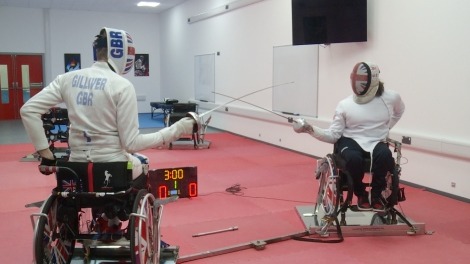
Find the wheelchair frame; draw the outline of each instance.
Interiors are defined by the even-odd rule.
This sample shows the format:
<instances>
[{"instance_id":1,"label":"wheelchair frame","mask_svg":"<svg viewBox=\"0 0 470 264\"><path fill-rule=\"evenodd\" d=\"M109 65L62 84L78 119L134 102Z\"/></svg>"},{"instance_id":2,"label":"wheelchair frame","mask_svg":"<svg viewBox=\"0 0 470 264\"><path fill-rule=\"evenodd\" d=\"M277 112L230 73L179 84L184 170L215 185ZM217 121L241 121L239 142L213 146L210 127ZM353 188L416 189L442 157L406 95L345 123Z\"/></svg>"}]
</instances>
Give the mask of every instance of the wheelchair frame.
<instances>
[{"instance_id":1,"label":"wheelchair frame","mask_svg":"<svg viewBox=\"0 0 470 264\"><path fill-rule=\"evenodd\" d=\"M180 115L183 113L174 113L179 115L177 120L170 121L172 113L166 115L165 124L167 128L180 119L184 117L190 117L196 120L196 126L191 134L191 138L186 138L182 137L175 141L169 143L169 150L173 149L174 145L187 145L188 142L192 142L194 149L210 149L211 142L204 139L206 133L207 127L211 119L211 115L205 122L197 113L197 104L189 104L194 105L196 112L184 112L184 116ZM185 105L184 103L180 105ZM190 110L192 109L187 109Z\"/></svg>"},{"instance_id":2,"label":"wheelchair frame","mask_svg":"<svg viewBox=\"0 0 470 264\"><path fill-rule=\"evenodd\" d=\"M43 123L43 127L49 144L49 148L55 155L59 155L61 152L61 158L68 157L69 151L68 143L69 133L69 129L70 125L68 117L68 112L66 108L54 107L49 109L49 111L41 116ZM68 144L66 148L58 148L55 146L55 142L59 142ZM61 128L65 125L65 129Z\"/></svg>"},{"instance_id":3,"label":"wheelchair frame","mask_svg":"<svg viewBox=\"0 0 470 264\"><path fill-rule=\"evenodd\" d=\"M352 178L348 172L344 169L344 162L338 154L332 153L319 160L317 164L317 169L315 173L316 179L319 180L319 189L313 215L316 216L320 214L319 209L323 210L324 214L317 226L319 227L315 232L322 237L328 237L330 228L334 223L341 241L342 239L341 226L346 226L346 211L349 209L353 211L358 211L356 207L352 205L353 191L353 183ZM394 148L395 157L395 165L393 171L386 176L386 187L382 194L381 199L385 206L384 212L375 212L370 225L378 224L395 225L398 223L397 216L410 228L407 234L411 235L416 234L416 228L394 207L401 201L405 200L403 188L399 188L399 178L401 174L401 143L391 139L387 139L387 143ZM338 215L342 218L338 221Z\"/></svg>"},{"instance_id":4,"label":"wheelchair frame","mask_svg":"<svg viewBox=\"0 0 470 264\"><path fill-rule=\"evenodd\" d=\"M135 189L130 186L127 190L116 192L60 192L57 188L53 189L52 194L43 203L40 209L40 213L32 214L31 219L34 228L33 249L33 263L52 263L57 264L70 263L74 255L75 243L82 243L85 261L89 261L94 249L102 245L113 246L120 249L125 248L126 254L132 263L159 263L161 253L160 223L163 211L163 204L169 201L157 200L148 189ZM132 203L132 211L129 215L126 228L120 230L116 233L104 233L96 232L95 226L97 225L96 216L91 215L92 211L100 208L110 201ZM78 177L74 171L66 167L46 166L40 169L57 173L61 170L68 170L74 173ZM172 247L173 258L177 259L177 252Z\"/></svg>"}]
</instances>

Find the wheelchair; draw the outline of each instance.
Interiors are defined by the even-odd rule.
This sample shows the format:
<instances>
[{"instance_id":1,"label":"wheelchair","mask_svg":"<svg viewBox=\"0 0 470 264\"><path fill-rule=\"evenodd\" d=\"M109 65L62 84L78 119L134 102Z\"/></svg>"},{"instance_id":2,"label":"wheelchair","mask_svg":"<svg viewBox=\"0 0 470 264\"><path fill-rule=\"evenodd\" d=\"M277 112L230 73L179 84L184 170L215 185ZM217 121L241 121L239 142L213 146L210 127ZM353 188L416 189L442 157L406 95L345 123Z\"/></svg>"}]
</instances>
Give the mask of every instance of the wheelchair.
<instances>
[{"instance_id":1,"label":"wheelchair","mask_svg":"<svg viewBox=\"0 0 470 264\"><path fill-rule=\"evenodd\" d=\"M56 173L57 185L52 191L51 195L43 202L39 213L31 215L31 220L34 228L33 249L34 263L52 263L56 264L71 263L74 256L74 250L77 243L83 244L83 253L85 261L89 261L98 250L100 246L104 248L113 248L123 252L125 259L130 259L132 263L159 263L162 252L168 245L161 241L160 234L160 224L164 201L156 199L152 193L147 182L147 172L143 176L146 183L138 184L132 181L132 166L126 162L91 163L79 162L58 161L56 166L40 166L41 172ZM102 218L103 214L110 219L116 216L122 221L119 229L112 232L106 231L107 222L103 222ZM172 248L174 254L178 253Z\"/></svg>"},{"instance_id":2,"label":"wheelchair","mask_svg":"<svg viewBox=\"0 0 470 264\"><path fill-rule=\"evenodd\" d=\"M193 131L189 137L182 137L175 141L169 143L169 149L171 150L178 141L182 145L189 143L193 145L194 149L210 148L211 143L204 139L207 127L212 117L209 117L205 122L202 117L198 115L198 105L195 103L173 103L173 107L171 113L168 114L165 119L165 124L167 127L172 125L176 122L185 117L190 117L196 120L196 125Z\"/></svg>"},{"instance_id":3,"label":"wheelchair","mask_svg":"<svg viewBox=\"0 0 470 264\"><path fill-rule=\"evenodd\" d=\"M314 212L315 215L320 215L320 210L322 210L323 216L317 226L320 227L315 231L321 236L329 236L329 227L336 225L337 232L341 236L341 226L347 226L346 215L347 210L358 211L357 206L352 204L353 192L353 181L351 176L345 169L345 162L338 153L335 146L334 152L329 154L317 161L317 168L314 175L319 182L319 187ZM398 203L406 200L404 189L399 187L399 180L401 173L401 142L390 139L386 139L388 144L393 150L395 162L393 170L386 175L386 186L381 195L381 200L386 209L381 212L375 212L371 220L370 225L395 225L399 222L397 217L411 228L406 233L411 235L416 233L415 228L395 207ZM370 158L364 160L364 168L366 172L370 172ZM365 184L369 188L370 184ZM340 214L340 220L337 219Z\"/></svg>"},{"instance_id":4,"label":"wheelchair","mask_svg":"<svg viewBox=\"0 0 470 264\"><path fill-rule=\"evenodd\" d=\"M69 153L68 141L69 135L69 127L70 125L68 117L68 111L66 108L54 107L49 109L47 113L46 113L41 116L41 120L43 121L43 127L49 144L49 148L55 155L59 157L64 158L68 157ZM56 142L66 143L68 147L64 148L59 148L55 146Z\"/></svg>"}]
</instances>

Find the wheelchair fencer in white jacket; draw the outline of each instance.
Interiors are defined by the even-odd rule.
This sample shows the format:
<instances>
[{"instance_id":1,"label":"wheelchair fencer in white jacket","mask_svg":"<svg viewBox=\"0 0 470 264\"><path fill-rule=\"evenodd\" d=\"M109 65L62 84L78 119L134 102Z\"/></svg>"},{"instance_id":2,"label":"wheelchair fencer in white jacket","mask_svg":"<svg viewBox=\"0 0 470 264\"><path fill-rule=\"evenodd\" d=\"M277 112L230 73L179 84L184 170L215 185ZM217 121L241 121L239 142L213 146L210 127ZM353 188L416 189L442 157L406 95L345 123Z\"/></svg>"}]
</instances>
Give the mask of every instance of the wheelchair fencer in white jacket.
<instances>
[{"instance_id":1,"label":"wheelchair fencer in white jacket","mask_svg":"<svg viewBox=\"0 0 470 264\"><path fill-rule=\"evenodd\" d=\"M383 82L379 79L380 69L375 63L365 62L359 62L354 67L350 77L353 94L340 101L336 108L333 120L329 127L325 129L311 125L301 118L294 120L293 125L294 132L307 133L319 140L337 145L340 155L346 162L346 167L354 180L354 192L358 199L358 208L366 210L383 210L383 205L380 199L380 195L385 186L385 175L393 169L394 161L392 154L386 142L390 131L401 118L405 110L405 106L399 94L392 90L384 89ZM370 170L374 177L372 178L370 199L365 185L362 181L364 175L363 162L364 156L370 156L371 162Z\"/></svg>"},{"instance_id":2,"label":"wheelchair fencer in white jacket","mask_svg":"<svg viewBox=\"0 0 470 264\"><path fill-rule=\"evenodd\" d=\"M26 102L22 107L20 112L24 126L31 140L42 159L41 165L55 165L55 157L49 148L48 141L45 135L41 116L51 108L59 104L65 104L70 122L69 135L70 161L85 162L99 162L132 161L133 167L133 180L141 175L143 170L141 160L132 153L169 144L183 135L193 133L199 122L197 114L189 115L170 126L149 134L140 134L139 130L136 92L132 83L121 75L128 73L133 66L135 51L132 38L126 31L112 28L102 28L93 43L93 50L96 62L90 67L65 73L58 76L46 87Z\"/></svg>"}]
</instances>

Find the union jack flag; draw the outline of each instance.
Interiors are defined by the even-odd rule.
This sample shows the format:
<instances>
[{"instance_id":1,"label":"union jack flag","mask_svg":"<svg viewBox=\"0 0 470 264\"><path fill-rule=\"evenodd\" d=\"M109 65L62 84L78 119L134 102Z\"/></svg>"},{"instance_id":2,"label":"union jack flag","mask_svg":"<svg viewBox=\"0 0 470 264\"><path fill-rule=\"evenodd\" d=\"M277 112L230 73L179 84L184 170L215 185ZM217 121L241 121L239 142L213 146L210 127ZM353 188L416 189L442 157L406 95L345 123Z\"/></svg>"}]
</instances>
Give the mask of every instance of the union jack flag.
<instances>
[{"instance_id":1,"label":"union jack flag","mask_svg":"<svg viewBox=\"0 0 470 264\"><path fill-rule=\"evenodd\" d=\"M73 180L62 180L62 188L64 192L75 192L76 190L77 185L75 181Z\"/></svg>"},{"instance_id":2,"label":"union jack flag","mask_svg":"<svg viewBox=\"0 0 470 264\"><path fill-rule=\"evenodd\" d=\"M128 54L124 71L126 74L132 68L134 61L135 49L133 45L133 40L131 36L126 32L127 41L128 45Z\"/></svg>"},{"instance_id":3,"label":"union jack flag","mask_svg":"<svg viewBox=\"0 0 470 264\"><path fill-rule=\"evenodd\" d=\"M71 258L71 241L67 240L58 239L58 241L55 248L52 248L52 263L58 263L56 264L67 263Z\"/></svg>"}]
</instances>

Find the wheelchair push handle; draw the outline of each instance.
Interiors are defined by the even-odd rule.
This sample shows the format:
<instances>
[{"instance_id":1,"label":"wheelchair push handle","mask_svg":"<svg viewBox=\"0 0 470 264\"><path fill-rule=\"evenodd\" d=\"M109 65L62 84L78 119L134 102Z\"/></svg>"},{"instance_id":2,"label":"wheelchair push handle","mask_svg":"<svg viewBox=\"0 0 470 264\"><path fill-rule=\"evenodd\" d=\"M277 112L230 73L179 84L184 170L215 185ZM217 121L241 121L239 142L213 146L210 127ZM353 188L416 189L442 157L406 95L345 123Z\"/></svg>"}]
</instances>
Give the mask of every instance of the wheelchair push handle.
<instances>
[{"instance_id":1,"label":"wheelchair push handle","mask_svg":"<svg viewBox=\"0 0 470 264\"><path fill-rule=\"evenodd\" d=\"M77 173L73 170L71 168L54 165L46 165L40 164L42 165L38 165L38 168L41 173L47 176L53 173L56 173L56 176L58 172L64 170L70 172L75 179L79 182L81 182L81 180Z\"/></svg>"},{"instance_id":2,"label":"wheelchair push handle","mask_svg":"<svg viewBox=\"0 0 470 264\"><path fill-rule=\"evenodd\" d=\"M62 170L65 170L71 172L78 180L79 178L79 177L75 171L67 167L60 166L54 165L38 165L38 168L41 173L48 173L45 175L48 175L52 173L57 173Z\"/></svg>"},{"instance_id":3,"label":"wheelchair push handle","mask_svg":"<svg viewBox=\"0 0 470 264\"><path fill-rule=\"evenodd\" d=\"M41 173L45 175L49 175L53 173L57 173L58 169L59 170L57 166L43 165L39 165L38 168Z\"/></svg>"},{"instance_id":4,"label":"wheelchair push handle","mask_svg":"<svg viewBox=\"0 0 470 264\"><path fill-rule=\"evenodd\" d=\"M329 166L326 156L325 158L320 158L322 159L317 160L317 167L315 171L315 177L317 180L320 179L321 174L327 171Z\"/></svg>"},{"instance_id":5,"label":"wheelchair push handle","mask_svg":"<svg viewBox=\"0 0 470 264\"><path fill-rule=\"evenodd\" d=\"M401 151L402 143L396 140L390 139L392 138L387 138L387 143L392 144L395 150L395 152L399 153L401 156Z\"/></svg>"},{"instance_id":6,"label":"wheelchair push handle","mask_svg":"<svg viewBox=\"0 0 470 264\"><path fill-rule=\"evenodd\" d=\"M401 148L402 143L396 140L389 138L387 138L386 142L387 140L387 142L392 144L396 147Z\"/></svg>"},{"instance_id":7,"label":"wheelchair push handle","mask_svg":"<svg viewBox=\"0 0 470 264\"><path fill-rule=\"evenodd\" d=\"M78 176L75 172L75 171L67 167L60 166L54 165L46 165L40 164L42 165L38 165L39 171L43 173L43 172L50 173L56 173L60 171L61 170L65 170L69 171L73 174L78 178Z\"/></svg>"}]
</instances>

